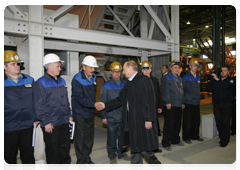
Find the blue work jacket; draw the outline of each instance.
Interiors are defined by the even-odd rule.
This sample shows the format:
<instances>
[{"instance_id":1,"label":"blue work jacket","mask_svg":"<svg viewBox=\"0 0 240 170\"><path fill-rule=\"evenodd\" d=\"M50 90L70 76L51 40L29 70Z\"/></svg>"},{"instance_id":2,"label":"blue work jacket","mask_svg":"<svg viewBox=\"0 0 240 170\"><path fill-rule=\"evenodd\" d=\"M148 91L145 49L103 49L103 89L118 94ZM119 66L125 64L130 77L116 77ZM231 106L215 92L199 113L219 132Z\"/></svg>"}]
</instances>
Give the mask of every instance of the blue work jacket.
<instances>
[{"instance_id":1,"label":"blue work jacket","mask_svg":"<svg viewBox=\"0 0 240 170\"><path fill-rule=\"evenodd\" d=\"M171 104L172 107L182 107L182 104L184 104L184 98L183 87L182 78L179 76L178 75L179 81L180 82L178 82L176 77L170 72L167 73L169 74L164 75L164 77L162 79L162 93L165 107L167 103L168 104Z\"/></svg>"},{"instance_id":2,"label":"blue work jacket","mask_svg":"<svg viewBox=\"0 0 240 170\"><path fill-rule=\"evenodd\" d=\"M34 102L38 120L40 120L40 124L42 128L50 123L54 126L56 126L64 124L69 122L69 117L71 116L71 112L68 97L67 88L66 83L64 79L60 77L57 79L57 83L48 73L45 73L42 77L37 80L34 86L34 98L35 98Z\"/></svg>"},{"instance_id":3,"label":"blue work jacket","mask_svg":"<svg viewBox=\"0 0 240 170\"><path fill-rule=\"evenodd\" d=\"M101 92L100 101L104 103L105 103L118 97L119 97L119 94L123 88L126 82L127 81L121 80L120 81L120 85L118 85L114 79L110 79L101 86ZM106 112L106 110L101 111L102 115L102 119L107 119L108 122L121 122L122 118L122 107L120 107L120 108L113 110L109 112Z\"/></svg>"},{"instance_id":4,"label":"blue work jacket","mask_svg":"<svg viewBox=\"0 0 240 170\"><path fill-rule=\"evenodd\" d=\"M34 107L33 100L34 102L33 93L34 79L30 76L22 73L22 77L19 77L17 83L12 80L13 79L8 78L4 71L4 131L12 131L21 130L33 127L33 122L36 121L36 115L34 111Z\"/></svg>"},{"instance_id":5,"label":"blue work jacket","mask_svg":"<svg viewBox=\"0 0 240 170\"><path fill-rule=\"evenodd\" d=\"M187 104L194 105L198 105L200 104L201 96L200 89L200 85L201 81L200 76L199 77L196 73L196 78L192 75L190 71L188 73L183 76L182 81L183 79L184 95L185 103Z\"/></svg>"},{"instance_id":6,"label":"blue work jacket","mask_svg":"<svg viewBox=\"0 0 240 170\"><path fill-rule=\"evenodd\" d=\"M94 73L91 79L91 83L89 80L86 76L83 70L82 70L73 77L72 82L72 93L71 98L72 102L72 108L73 116L76 117L87 119L87 118L91 118L94 116L95 108L94 106L96 101L95 100L96 79L96 75Z\"/></svg>"}]
</instances>

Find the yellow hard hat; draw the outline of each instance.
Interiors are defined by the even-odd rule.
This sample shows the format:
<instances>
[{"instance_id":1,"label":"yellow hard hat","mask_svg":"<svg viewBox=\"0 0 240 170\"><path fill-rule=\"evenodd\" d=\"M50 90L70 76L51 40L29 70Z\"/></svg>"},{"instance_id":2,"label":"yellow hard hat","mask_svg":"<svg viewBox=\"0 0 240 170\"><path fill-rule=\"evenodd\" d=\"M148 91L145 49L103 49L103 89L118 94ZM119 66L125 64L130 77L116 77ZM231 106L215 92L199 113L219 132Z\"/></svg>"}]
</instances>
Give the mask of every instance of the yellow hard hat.
<instances>
[{"instance_id":1,"label":"yellow hard hat","mask_svg":"<svg viewBox=\"0 0 240 170\"><path fill-rule=\"evenodd\" d=\"M114 62L110 65L110 70L122 70L122 67L120 63L116 61Z\"/></svg>"},{"instance_id":2,"label":"yellow hard hat","mask_svg":"<svg viewBox=\"0 0 240 170\"><path fill-rule=\"evenodd\" d=\"M170 63L170 67L172 67L174 65L180 65L180 62L178 60L174 60Z\"/></svg>"},{"instance_id":3,"label":"yellow hard hat","mask_svg":"<svg viewBox=\"0 0 240 170\"><path fill-rule=\"evenodd\" d=\"M194 64L198 66L199 64L198 60L196 58L192 58L189 63L189 65L190 65Z\"/></svg>"},{"instance_id":4,"label":"yellow hard hat","mask_svg":"<svg viewBox=\"0 0 240 170\"><path fill-rule=\"evenodd\" d=\"M141 68L146 67L152 67L151 63L148 61L143 61L141 64Z\"/></svg>"},{"instance_id":5,"label":"yellow hard hat","mask_svg":"<svg viewBox=\"0 0 240 170\"><path fill-rule=\"evenodd\" d=\"M5 50L7 51L4 51L4 62L24 62L22 61L21 61L17 53L13 51L9 50Z\"/></svg>"}]
</instances>

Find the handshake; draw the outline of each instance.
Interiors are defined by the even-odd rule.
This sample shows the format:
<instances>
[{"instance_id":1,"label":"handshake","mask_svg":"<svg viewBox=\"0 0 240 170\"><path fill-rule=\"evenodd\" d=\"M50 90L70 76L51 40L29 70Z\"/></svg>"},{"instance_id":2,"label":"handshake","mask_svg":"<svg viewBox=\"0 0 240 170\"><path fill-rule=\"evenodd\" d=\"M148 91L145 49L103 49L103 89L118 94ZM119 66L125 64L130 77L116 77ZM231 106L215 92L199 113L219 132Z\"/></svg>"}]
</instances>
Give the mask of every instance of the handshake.
<instances>
[{"instance_id":1,"label":"handshake","mask_svg":"<svg viewBox=\"0 0 240 170\"><path fill-rule=\"evenodd\" d=\"M94 106L98 111L100 111L104 109L105 109L105 104L102 102L96 102Z\"/></svg>"}]
</instances>

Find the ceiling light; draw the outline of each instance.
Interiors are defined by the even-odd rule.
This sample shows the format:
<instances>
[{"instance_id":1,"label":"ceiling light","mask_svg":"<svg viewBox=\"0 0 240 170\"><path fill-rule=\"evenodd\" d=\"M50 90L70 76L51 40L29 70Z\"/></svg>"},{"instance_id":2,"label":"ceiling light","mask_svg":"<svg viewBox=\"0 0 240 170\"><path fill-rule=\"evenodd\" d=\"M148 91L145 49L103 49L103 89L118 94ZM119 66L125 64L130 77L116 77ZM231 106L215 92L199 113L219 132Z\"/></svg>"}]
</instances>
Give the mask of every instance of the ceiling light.
<instances>
[{"instance_id":1,"label":"ceiling light","mask_svg":"<svg viewBox=\"0 0 240 170\"><path fill-rule=\"evenodd\" d=\"M236 55L236 51L231 51L232 56L233 55Z\"/></svg>"},{"instance_id":2,"label":"ceiling light","mask_svg":"<svg viewBox=\"0 0 240 170\"><path fill-rule=\"evenodd\" d=\"M225 43L232 43L236 42L236 41L235 37L231 38L227 37L226 39L225 37Z\"/></svg>"},{"instance_id":3,"label":"ceiling light","mask_svg":"<svg viewBox=\"0 0 240 170\"><path fill-rule=\"evenodd\" d=\"M190 21L187 21L189 22L185 23L189 25L190 23Z\"/></svg>"},{"instance_id":4,"label":"ceiling light","mask_svg":"<svg viewBox=\"0 0 240 170\"><path fill-rule=\"evenodd\" d=\"M204 27L208 28L210 26L207 25Z\"/></svg>"}]
</instances>

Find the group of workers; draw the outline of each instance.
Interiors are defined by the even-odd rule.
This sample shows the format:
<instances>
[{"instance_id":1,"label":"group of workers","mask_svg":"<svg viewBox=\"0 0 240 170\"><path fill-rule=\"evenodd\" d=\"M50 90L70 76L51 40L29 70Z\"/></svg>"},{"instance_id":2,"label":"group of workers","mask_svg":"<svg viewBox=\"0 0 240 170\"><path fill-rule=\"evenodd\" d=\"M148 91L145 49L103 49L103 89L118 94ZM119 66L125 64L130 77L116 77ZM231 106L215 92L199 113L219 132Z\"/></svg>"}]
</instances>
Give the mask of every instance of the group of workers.
<instances>
[{"instance_id":1,"label":"group of workers","mask_svg":"<svg viewBox=\"0 0 240 170\"><path fill-rule=\"evenodd\" d=\"M23 63L16 52L8 50L4 52L4 158L7 163L16 164L18 149L20 150L20 156L22 163L35 164L34 150L32 146L33 126L41 126L45 146L46 160L48 164L71 164L70 148L69 121L75 121L74 142L77 164L94 164L90 157L94 141L94 114L96 109L102 112L102 123L107 125L107 150L111 165L117 163L117 158L127 160L134 164L143 164L143 157L150 164L161 164L153 152L160 152L158 138L161 134L157 115L164 112L164 121L162 145L166 150L171 151L171 144L183 146L179 136L183 109L182 140L191 145L191 140L204 141L199 135L200 117L200 109L199 105L201 97L200 90L200 77L196 74L199 64L196 59L191 59L189 63L189 72L181 78L179 74L179 61L174 60L169 64L170 72L167 65L162 66L161 88L158 79L151 75L152 65L148 60L141 63L142 75L138 71L138 64L132 60L125 62L123 66L117 61L113 62L110 67L111 79L101 86L100 102L95 102L96 76L94 72L98 66L95 57L89 55L84 58L82 70L73 77L72 82L71 109L69 102L66 82L60 75L62 61L58 55L50 53L43 58L43 65L46 70L45 74L36 81L31 76L21 73L20 68ZM232 107L231 103L235 97L234 92L236 85L235 79L228 77L229 67L223 66L220 79L213 73L213 80L207 84L208 91L214 91L213 101L217 127L219 134L221 147L226 147L230 137L230 120ZM122 70L128 82L120 78ZM131 156L125 154L130 145Z\"/></svg>"}]
</instances>

